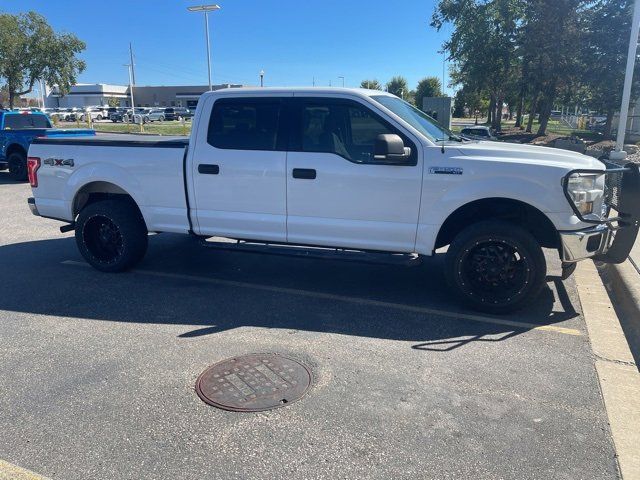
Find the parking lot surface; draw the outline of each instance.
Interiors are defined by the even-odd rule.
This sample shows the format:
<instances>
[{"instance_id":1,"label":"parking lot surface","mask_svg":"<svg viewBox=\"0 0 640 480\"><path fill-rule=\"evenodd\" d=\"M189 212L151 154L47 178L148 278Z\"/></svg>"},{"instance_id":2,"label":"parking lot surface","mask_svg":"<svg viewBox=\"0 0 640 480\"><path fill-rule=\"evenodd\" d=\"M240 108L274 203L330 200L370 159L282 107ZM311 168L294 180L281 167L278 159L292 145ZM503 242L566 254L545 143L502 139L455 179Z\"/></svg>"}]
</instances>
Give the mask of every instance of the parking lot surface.
<instances>
[{"instance_id":1,"label":"parking lot surface","mask_svg":"<svg viewBox=\"0 0 640 480\"><path fill-rule=\"evenodd\" d=\"M208 250L186 236L153 235L147 257L133 273L104 275L84 265L71 234L60 235L58 222L33 217L27 208L28 186L9 182L7 172L0 172L0 339L0 459L55 479L104 479L425 478L612 479L619 475L590 347L574 283L553 278L537 303L526 311L505 317L488 317L464 310L445 289L440 255L417 266L370 264ZM282 352L306 364L313 372L314 382L306 396L288 407L264 413L230 413L205 405L194 392L195 379L210 365L238 354ZM551 276L560 274L557 256L549 255Z\"/></svg>"}]
</instances>

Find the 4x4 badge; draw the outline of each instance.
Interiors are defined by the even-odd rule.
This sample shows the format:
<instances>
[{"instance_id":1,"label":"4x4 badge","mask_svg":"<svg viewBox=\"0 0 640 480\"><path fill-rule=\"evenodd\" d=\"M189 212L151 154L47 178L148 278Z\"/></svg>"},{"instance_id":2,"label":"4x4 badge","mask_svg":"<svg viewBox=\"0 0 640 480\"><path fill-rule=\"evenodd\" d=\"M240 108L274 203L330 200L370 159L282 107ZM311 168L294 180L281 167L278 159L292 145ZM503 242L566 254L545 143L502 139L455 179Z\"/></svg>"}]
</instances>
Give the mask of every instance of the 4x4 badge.
<instances>
[{"instance_id":1,"label":"4x4 badge","mask_svg":"<svg viewBox=\"0 0 640 480\"><path fill-rule=\"evenodd\" d=\"M74 161L75 160L71 159L46 158L43 163L46 165L51 166L64 166L73 167L74 165Z\"/></svg>"}]
</instances>

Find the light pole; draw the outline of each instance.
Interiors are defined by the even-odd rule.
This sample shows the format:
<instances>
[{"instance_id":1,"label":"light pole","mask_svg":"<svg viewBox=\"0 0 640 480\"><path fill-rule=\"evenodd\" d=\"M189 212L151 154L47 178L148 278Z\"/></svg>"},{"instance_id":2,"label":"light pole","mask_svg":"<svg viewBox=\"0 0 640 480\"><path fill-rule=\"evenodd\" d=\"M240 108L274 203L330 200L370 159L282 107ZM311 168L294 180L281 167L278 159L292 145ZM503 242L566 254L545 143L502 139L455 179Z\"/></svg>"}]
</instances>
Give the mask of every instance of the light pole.
<instances>
[{"instance_id":1,"label":"light pole","mask_svg":"<svg viewBox=\"0 0 640 480\"><path fill-rule=\"evenodd\" d=\"M213 11L220 10L220 6L216 4L212 5L206 5L187 7L188 11L195 12L204 12L205 22L205 30L207 53L208 76L209 86L209 90L212 91L213 89L211 75L211 54L210 50L209 29L209 25L208 16L209 12Z\"/></svg>"},{"instance_id":2,"label":"light pole","mask_svg":"<svg viewBox=\"0 0 640 480\"><path fill-rule=\"evenodd\" d=\"M264 70L261 70L260 73L260 86L263 87L264 87L264 77L265 73Z\"/></svg>"},{"instance_id":3,"label":"light pole","mask_svg":"<svg viewBox=\"0 0 640 480\"><path fill-rule=\"evenodd\" d=\"M627 154L623 150L628 116L632 85L638 41L640 30L640 0L635 0L635 4L631 30L630 42L628 52L626 72L624 85L622 102L619 120L616 146L614 151L610 153L610 159L615 160L624 160Z\"/></svg>"},{"instance_id":4,"label":"light pole","mask_svg":"<svg viewBox=\"0 0 640 480\"><path fill-rule=\"evenodd\" d=\"M346 77L342 76L337 77L342 80L342 86L344 89L345 85L345 78Z\"/></svg>"}]
</instances>

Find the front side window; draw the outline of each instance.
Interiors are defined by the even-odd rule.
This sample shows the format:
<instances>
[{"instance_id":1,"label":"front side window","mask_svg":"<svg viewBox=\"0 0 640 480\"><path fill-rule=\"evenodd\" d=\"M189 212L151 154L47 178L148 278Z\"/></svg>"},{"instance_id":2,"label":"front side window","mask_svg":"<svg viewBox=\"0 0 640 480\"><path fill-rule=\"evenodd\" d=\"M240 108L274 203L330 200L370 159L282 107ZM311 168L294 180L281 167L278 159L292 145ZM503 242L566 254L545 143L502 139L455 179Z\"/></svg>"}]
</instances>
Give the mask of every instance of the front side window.
<instances>
[{"instance_id":1,"label":"front side window","mask_svg":"<svg viewBox=\"0 0 640 480\"><path fill-rule=\"evenodd\" d=\"M368 109L356 103L324 102L320 101L308 103L302 107L302 117L301 148L302 152L312 152L333 153L355 163L379 163L374 161L374 150L377 137L382 134L398 134L397 131L377 117Z\"/></svg>"},{"instance_id":2,"label":"front side window","mask_svg":"<svg viewBox=\"0 0 640 480\"><path fill-rule=\"evenodd\" d=\"M393 96L380 95L370 97L379 103L401 118L417 130L434 143L452 140L460 140L454 135L446 128L441 125L435 120L423 112L403 100Z\"/></svg>"},{"instance_id":3,"label":"front side window","mask_svg":"<svg viewBox=\"0 0 640 480\"><path fill-rule=\"evenodd\" d=\"M276 151L277 133L279 124L281 107L280 102L276 100L248 99L223 99L215 102L208 130L208 144L220 149Z\"/></svg>"}]
</instances>

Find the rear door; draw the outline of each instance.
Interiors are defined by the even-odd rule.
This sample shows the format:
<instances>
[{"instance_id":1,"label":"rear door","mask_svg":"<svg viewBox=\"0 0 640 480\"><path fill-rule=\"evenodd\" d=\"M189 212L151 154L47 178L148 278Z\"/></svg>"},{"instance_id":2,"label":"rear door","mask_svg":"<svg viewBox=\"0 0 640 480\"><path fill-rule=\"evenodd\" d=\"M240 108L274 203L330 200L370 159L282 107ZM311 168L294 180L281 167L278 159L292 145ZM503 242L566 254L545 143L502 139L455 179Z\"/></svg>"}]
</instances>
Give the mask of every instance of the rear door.
<instances>
[{"instance_id":1,"label":"rear door","mask_svg":"<svg viewBox=\"0 0 640 480\"><path fill-rule=\"evenodd\" d=\"M286 143L281 126L284 97L236 97L215 99L209 118L202 118L198 127L193 156L193 181L197 227L202 235L222 236L243 239L286 242Z\"/></svg>"},{"instance_id":2,"label":"rear door","mask_svg":"<svg viewBox=\"0 0 640 480\"><path fill-rule=\"evenodd\" d=\"M422 153L408 135L373 111L369 106L355 101L326 98L295 98L291 120L291 142L287 165L287 177L288 241L292 243L403 252L413 252L415 247L422 181ZM379 134L396 134L402 137L406 146L412 148L412 155L405 165L390 165L374 160L374 143Z\"/></svg>"}]
</instances>

